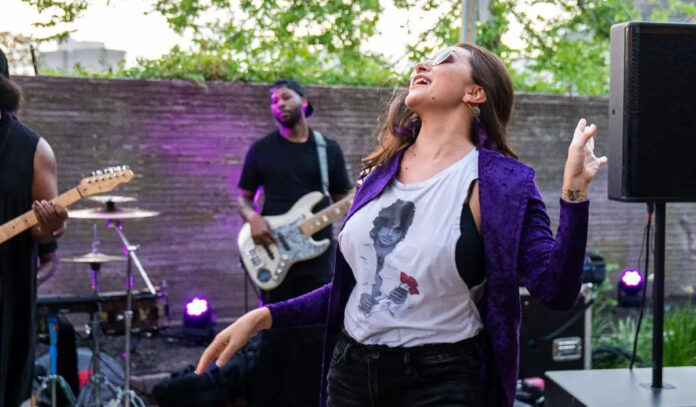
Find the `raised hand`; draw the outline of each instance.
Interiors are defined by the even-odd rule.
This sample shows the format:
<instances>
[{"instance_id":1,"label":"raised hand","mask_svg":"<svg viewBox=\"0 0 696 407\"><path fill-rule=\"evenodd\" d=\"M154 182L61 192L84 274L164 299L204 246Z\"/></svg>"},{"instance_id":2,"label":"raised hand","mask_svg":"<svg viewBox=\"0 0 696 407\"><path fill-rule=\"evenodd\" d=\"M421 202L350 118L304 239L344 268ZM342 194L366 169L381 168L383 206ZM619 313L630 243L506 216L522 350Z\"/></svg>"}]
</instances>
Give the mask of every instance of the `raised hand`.
<instances>
[{"instance_id":1,"label":"raised hand","mask_svg":"<svg viewBox=\"0 0 696 407\"><path fill-rule=\"evenodd\" d=\"M578 202L586 200L588 187L590 183L596 175L601 165L607 164L607 156L596 157L594 153L594 136L597 130L594 124L587 126L586 120L583 117L578 123L568 150L568 157L565 166L562 196L564 200L572 202Z\"/></svg>"}]
</instances>

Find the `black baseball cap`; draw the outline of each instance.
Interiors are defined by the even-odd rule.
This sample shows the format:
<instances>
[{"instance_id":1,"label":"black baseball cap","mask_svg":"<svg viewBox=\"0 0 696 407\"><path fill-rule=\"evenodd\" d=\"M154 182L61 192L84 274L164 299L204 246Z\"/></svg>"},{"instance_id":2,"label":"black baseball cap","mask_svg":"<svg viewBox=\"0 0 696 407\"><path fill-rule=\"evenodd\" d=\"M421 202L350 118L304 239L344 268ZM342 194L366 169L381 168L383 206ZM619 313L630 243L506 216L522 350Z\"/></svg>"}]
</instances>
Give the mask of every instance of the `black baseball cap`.
<instances>
[{"instance_id":1,"label":"black baseball cap","mask_svg":"<svg viewBox=\"0 0 696 407\"><path fill-rule=\"evenodd\" d=\"M314 111L313 107L305 90L301 84L295 80L291 79L283 79L277 81L273 83L270 89L274 89L284 87L290 89L294 91L303 98L307 99L307 106L305 112L305 117L310 117Z\"/></svg>"},{"instance_id":2,"label":"black baseball cap","mask_svg":"<svg viewBox=\"0 0 696 407\"><path fill-rule=\"evenodd\" d=\"M0 75L4 76L5 78L9 78L9 66L7 58L1 48L0 50Z\"/></svg>"}]
</instances>

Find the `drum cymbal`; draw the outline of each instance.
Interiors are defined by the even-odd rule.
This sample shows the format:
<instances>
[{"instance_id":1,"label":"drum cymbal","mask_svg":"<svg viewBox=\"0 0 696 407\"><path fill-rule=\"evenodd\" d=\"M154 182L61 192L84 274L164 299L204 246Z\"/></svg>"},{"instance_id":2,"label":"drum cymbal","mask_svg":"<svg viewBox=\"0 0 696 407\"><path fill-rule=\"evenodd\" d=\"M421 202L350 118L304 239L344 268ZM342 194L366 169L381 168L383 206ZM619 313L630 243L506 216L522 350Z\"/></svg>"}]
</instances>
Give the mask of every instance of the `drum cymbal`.
<instances>
[{"instance_id":1,"label":"drum cymbal","mask_svg":"<svg viewBox=\"0 0 696 407\"><path fill-rule=\"evenodd\" d=\"M80 219L100 219L107 220L130 219L142 218L158 216L160 212L139 209L137 208L110 208L94 208L75 210L69 210L69 218Z\"/></svg>"},{"instance_id":2,"label":"drum cymbal","mask_svg":"<svg viewBox=\"0 0 696 407\"><path fill-rule=\"evenodd\" d=\"M136 198L124 196L104 195L94 195L96 196L91 196L86 199L102 203L107 203L111 202L117 204L119 203L132 202L136 201Z\"/></svg>"},{"instance_id":3,"label":"drum cymbal","mask_svg":"<svg viewBox=\"0 0 696 407\"><path fill-rule=\"evenodd\" d=\"M120 256L108 255L96 252L92 252L84 255L73 257L63 258L59 259L63 262L74 263L101 263L116 262L125 261L125 257L122 255Z\"/></svg>"}]
</instances>

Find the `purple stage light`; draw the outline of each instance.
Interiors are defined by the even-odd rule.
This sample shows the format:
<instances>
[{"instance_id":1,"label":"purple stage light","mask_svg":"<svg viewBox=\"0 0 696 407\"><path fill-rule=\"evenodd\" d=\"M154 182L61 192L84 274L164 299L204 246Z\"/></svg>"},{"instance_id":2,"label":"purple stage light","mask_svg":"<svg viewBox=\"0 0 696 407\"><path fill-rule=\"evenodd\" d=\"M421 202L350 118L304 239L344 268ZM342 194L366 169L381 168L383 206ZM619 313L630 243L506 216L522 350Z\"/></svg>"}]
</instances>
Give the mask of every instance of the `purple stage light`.
<instances>
[{"instance_id":1,"label":"purple stage light","mask_svg":"<svg viewBox=\"0 0 696 407\"><path fill-rule=\"evenodd\" d=\"M200 297L193 297L186 305L186 314L190 316L197 317L201 316L209 310L209 303L207 299Z\"/></svg>"},{"instance_id":2,"label":"purple stage light","mask_svg":"<svg viewBox=\"0 0 696 407\"><path fill-rule=\"evenodd\" d=\"M195 296L186 302L183 311L183 321L182 332L185 338L204 343L210 340L214 335L215 314L208 299L200 296Z\"/></svg>"},{"instance_id":3,"label":"purple stage light","mask_svg":"<svg viewBox=\"0 0 696 407\"><path fill-rule=\"evenodd\" d=\"M643 279L641 273L637 270L628 269L623 272L621 279L621 283L628 287L637 287L641 286Z\"/></svg>"},{"instance_id":4,"label":"purple stage light","mask_svg":"<svg viewBox=\"0 0 696 407\"><path fill-rule=\"evenodd\" d=\"M642 299L641 291L644 287L645 281L641 272L636 269L625 269L622 273L617 286L617 298L619 305L629 307L637 307L641 305Z\"/></svg>"}]
</instances>

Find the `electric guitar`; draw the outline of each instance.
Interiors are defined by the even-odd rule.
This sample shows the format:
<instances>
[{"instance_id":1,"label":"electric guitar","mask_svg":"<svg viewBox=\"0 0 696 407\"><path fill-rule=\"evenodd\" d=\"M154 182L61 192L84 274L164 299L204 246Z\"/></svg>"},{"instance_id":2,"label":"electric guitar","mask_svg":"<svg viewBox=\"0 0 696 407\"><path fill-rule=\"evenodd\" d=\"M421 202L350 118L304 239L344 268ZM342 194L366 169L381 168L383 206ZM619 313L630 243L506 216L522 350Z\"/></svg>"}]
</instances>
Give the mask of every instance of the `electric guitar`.
<instances>
[{"instance_id":1,"label":"electric guitar","mask_svg":"<svg viewBox=\"0 0 696 407\"><path fill-rule=\"evenodd\" d=\"M316 241L311 238L313 234L327 226L334 220L346 214L352 203L356 191L351 191L348 195L339 201L315 214L310 210L323 199L323 193L315 191L305 195L297 201L289 211L282 215L264 217L277 242L269 245L255 245L252 238L249 223L243 226L238 235L238 247L243 266L256 286L265 290L271 290L279 286L286 276L289 269L293 264L320 256L330 245L330 239Z\"/></svg>"},{"instance_id":2,"label":"electric guitar","mask_svg":"<svg viewBox=\"0 0 696 407\"><path fill-rule=\"evenodd\" d=\"M88 196L105 193L111 191L121 184L130 182L134 176L133 172L126 166L120 166L116 167L111 167L101 170L92 173L92 176L86 177L81 180L79 185L55 198L51 201L66 207ZM35 225L39 223L32 209L0 226L0 244L14 237Z\"/></svg>"}]
</instances>

